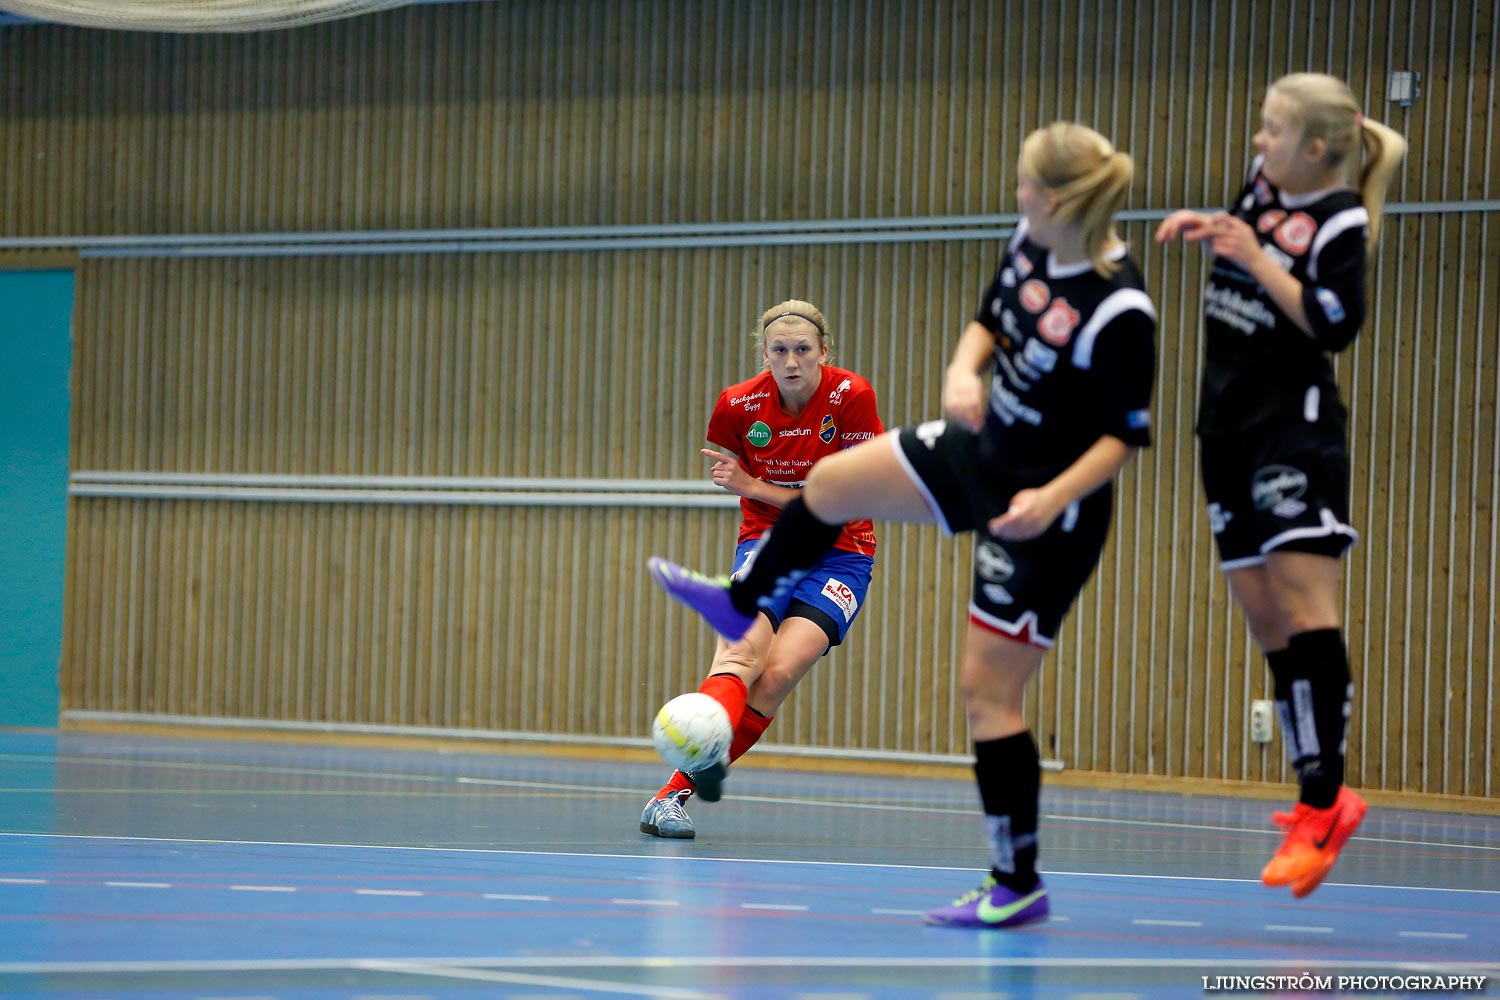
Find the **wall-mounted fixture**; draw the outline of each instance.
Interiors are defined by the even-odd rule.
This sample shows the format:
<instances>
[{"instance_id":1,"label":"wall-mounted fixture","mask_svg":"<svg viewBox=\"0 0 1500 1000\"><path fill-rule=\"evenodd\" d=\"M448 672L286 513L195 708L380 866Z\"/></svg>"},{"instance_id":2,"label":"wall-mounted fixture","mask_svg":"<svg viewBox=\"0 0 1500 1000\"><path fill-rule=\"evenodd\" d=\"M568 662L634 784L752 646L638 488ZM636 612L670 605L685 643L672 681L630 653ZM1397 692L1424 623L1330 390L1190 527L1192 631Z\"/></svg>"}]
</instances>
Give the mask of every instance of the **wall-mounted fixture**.
<instances>
[{"instance_id":1,"label":"wall-mounted fixture","mask_svg":"<svg viewBox=\"0 0 1500 1000\"><path fill-rule=\"evenodd\" d=\"M1389 74L1387 92L1387 100L1403 107L1408 107L1421 96L1420 84L1421 80L1421 73L1410 71L1393 71Z\"/></svg>"}]
</instances>

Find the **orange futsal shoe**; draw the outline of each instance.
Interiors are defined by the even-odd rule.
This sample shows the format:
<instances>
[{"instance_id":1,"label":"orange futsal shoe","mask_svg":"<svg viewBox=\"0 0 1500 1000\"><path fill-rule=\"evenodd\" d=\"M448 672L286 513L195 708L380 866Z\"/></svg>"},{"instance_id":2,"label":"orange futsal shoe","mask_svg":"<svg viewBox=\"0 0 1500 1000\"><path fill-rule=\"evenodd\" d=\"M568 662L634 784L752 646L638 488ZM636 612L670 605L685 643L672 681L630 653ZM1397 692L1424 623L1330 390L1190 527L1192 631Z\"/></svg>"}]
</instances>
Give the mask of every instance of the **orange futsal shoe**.
<instances>
[{"instance_id":1,"label":"orange futsal shoe","mask_svg":"<svg viewBox=\"0 0 1500 1000\"><path fill-rule=\"evenodd\" d=\"M1261 881L1268 886L1290 885L1294 896L1300 898L1307 896L1321 883L1336 861L1340 851L1361 822L1368 809L1366 802L1355 792L1346 787L1341 787L1334 804L1326 809L1318 809L1299 802L1291 813L1274 813L1271 818L1286 831L1284 843L1262 870Z\"/></svg>"}]
</instances>

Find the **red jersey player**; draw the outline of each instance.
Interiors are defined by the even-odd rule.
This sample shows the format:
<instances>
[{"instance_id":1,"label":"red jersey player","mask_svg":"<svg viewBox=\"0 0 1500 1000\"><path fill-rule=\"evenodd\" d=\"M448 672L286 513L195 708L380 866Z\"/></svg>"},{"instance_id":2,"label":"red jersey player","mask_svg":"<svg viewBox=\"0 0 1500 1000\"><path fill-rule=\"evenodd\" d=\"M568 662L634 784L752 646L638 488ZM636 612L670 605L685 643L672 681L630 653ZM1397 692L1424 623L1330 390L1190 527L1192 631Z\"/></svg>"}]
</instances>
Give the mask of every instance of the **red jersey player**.
<instances>
[{"instance_id":1,"label":"red jersey player","mask_svg":"<svg viewBox=\"0 0 1500 1000\"><path fill-rule=\"evenodd\" d=\"M765 311L756 327L765 368L758 375L721 391L710 420L703 455L711 460L713 481L741 498L742 515L734 563L739 574L747 568L759 544L786 505L797 495L809 470L819 459L884 433L872 387L858 373L826 364L831 344L823 313L807 301L787 300ZM763 600L750 630L736 643L719 639L709 675L699 689L724 704L735 730L728 761L737 760L758 740L792 689L828 649L841 643L865 599L871 577L876 539L870 519L848 521L828 553L794 582ZM683 805L694 792L709 802L719 799L726 765L719 764L694 774L675 773L646 806L639 830L658 837L693 838L696 830Z\"/></svg>"}]
</instances>

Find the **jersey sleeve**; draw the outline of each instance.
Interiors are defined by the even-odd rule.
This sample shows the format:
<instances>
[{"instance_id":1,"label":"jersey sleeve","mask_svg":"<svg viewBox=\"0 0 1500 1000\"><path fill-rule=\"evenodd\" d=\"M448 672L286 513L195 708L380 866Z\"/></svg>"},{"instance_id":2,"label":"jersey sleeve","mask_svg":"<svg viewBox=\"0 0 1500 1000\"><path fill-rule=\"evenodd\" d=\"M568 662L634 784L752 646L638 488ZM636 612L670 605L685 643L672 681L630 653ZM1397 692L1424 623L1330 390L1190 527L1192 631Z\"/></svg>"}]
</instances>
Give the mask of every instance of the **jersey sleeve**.
<instances>
[{"instance_id":1,"label":"jersey sleeve","mask_svg":"<svg viewBox=\"0 0 1500 1000\"><path fill-rule=\"evenodd\" d=\"M1115 437L1133 447L1146 447L1151 444L1150 407L1156 366L1155 343L1156 320L1154 316L1141 309L1129 309L1119 313L1101 330L1094 347L1091 369L1096 380L1099 404L1103 407L1102 433Z\"/></svg>"},{"instance_id":2,"label":"jersey sleeve","mask_svg":"<svg viewBox=\"0 0 1500 1000\"><path fill-rule=\"evenodd\" d=\"M1341 351L1352 342L1363 321L1365 312L1364 281L1366 259L1364 227L1355 225L1345 229L1317 250L1315 275L1303 285L1302 303L1311 331L1311 335L1321 349L1333 352Z\"/></svg>"},{"instance_id":3,"label":"jersey sleeve","mask_svg":"<svg viewBox=\"0 0 1500 1000\"><path fill-rule=\"evenodd\" d=\"M844 404L841 431L841 448L848 448L882 434L884 430L878 411L875 392L867 383L862 383L859 391L851 395Z\"/></svg>"},{"instance_id":4,"label":"jersey sleeve","mask_svg":"<svg viewBox=\"0 0 1500 1000\"><path fill-rule=\"evenodd\" d=\"M996 307L1002 292L1001 275L1006 265L1002 264L1001 268L997 270L986 290L981 297L973 319L992 333L999 335L1001 331L1000 309Z\"/></svg>"},{"instance_id":5,"label":"jersey sleeve","mask_svg":"<svg viewBox=\"0 0 1500 1000\"><path fill-rule=\"evenodd\" d=\"M732 409L729 404L727 391L721 391L716 400L709 422L705 437L708 442L733 450L736 458L743 458L742 438L740 429L735 426Z\"/></svg>"}]
</instances>

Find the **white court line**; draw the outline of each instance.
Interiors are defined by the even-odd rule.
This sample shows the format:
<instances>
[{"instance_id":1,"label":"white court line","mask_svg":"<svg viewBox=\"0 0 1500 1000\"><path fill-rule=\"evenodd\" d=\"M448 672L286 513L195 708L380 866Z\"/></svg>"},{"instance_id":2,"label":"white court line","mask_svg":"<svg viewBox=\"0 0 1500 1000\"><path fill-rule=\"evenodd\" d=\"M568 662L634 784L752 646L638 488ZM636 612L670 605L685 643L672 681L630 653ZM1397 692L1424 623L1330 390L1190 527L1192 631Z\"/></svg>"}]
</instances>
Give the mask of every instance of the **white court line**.
<instances>
[{"instance_id":1,"label":"white court line","mask_svg":"<svg viewBox=\"0 0 1500 1000\"><path fill-rule=\"evenodd\" d=\"M1413 938L1428 938L1458 940L1465 940L1470 936L1466 933L1446 932L1434 932L1401 930L1397 936Z\"/></svg>"},{"instance_id":2,"label":"white court line","mask_svg":"<svg viewBox=\"0 0 1500 1000\"><path fill-rule=\"evenodd\" d=\"M156 882L118 881L105 881L102 885L110 887L151 888L157 888L166 889L174 887L170 883Z\"/></svg>"},{"instance_id":3,"label":"white court line","mask_svg":"<svg viewBox=\"0 0 1500 1000\"><path fill-rule=\"evenodd\" d=\"M186 843L231 846L256 846L364 851L400 851L489 856L515 856L545 858L586 858L616 860L664 861L671 863L727 863L753 865L807 866L887 870L947 872L973 872L973 866L924 866L908 864L672 855L529 851L500 849L278 841L236 840L213 838L167 838L111 835L89 835L0 831L0 838L172 844ZM1134 879L1198 883L1261 884L1260 879L1105 872L1047 871L1042 874L1070 877ZM1328 886L1382 890L1491 895L1500 896L1500 890L1486 889L1324 882Z\"/></svg>"},{"instance_id":4,"label":"white court line","mask_svg":"<svg viewBox=\"0 0 1500 1000\"><path fill-rule=\"evenodd\" d=\"M546 902L551 900L551 896L541 895L511 894L496 893L484 893L481 898L490 899L516 901L527 901Z\"/></svg>"},{"instance_id":5,"label":"white court line","mask_svg":"<svg viewBox=\"0 0 1500 1000\"><path fill-rule=\"evenodd\" d=\"M1203 923L1198 921L1167 919L1136 918L1131 921L1132 925L1149 926L1180 927L1202 927Z\"/></svg>"},{"instance_id":6,"label":"white court line","mask_svg":"<svg viewBox=\"0 0 1500 1000\"><path fill-rule=\"evenodd\" d=\"M582 990L592 992L667 998L674 1000L714 1000L720 995L694 990L666 987L649 984L634 985L609 983L588 979L539 975L458 967L448 963L416 963L405 961L368 960L357 964L363 970L399 973L428 977Z\"/></svg>"},{"instance_id":7,"label":"white court line","mask_svg":"<svg viewBox=\"0 0 1500 1000\"><path fill-rule=\"evenodd\" d=\"M783 911L804 912L809 910L809 906L796 904L773 904L751 903L741 903L740 908L745 910L768 911Z\"/></svg>"},{"instance_id":8,"label":"white court line","mask_svg":"<svg viewBox=\"0 0 1500 1000\"><path fill-rule=\"evenodd\" d=\"M377 780L467 784L530 789L614 794L627 797L640 795L640 789L598 785L573 785L547 781L481 778L462 775L451 776L347 770L198 762L123 760L108 758L0 754L0 760L35 761L66 761L122 767L151 767L188 770L241 771L275 774L360 778ZM839 800L743 795L736 800L752 803L906 813L969 816L974 814L974 808L953 808L933 805L872 803L855 800ZM1241 827L1048 813L1039 818L1046 820L1176 829L1192 832L1224 832L1281 838L1283 832L1256 827ZM1353 836L1349 842L1500 852L1500 846L1362 836Z\"/></svg>"},{"instance_id":9,"label":"white court line","mask_svg":"<svg viewBox=\"0 0 1500 1000\"><path fill-rule=\"evenodd\" d=\"M1266 931L1281 932L1330 934L1334 932L1334 928L1330 927L1316 926L1286 925L1272 924L1264 926Z\"/></svg>"},{"instance_id":10,"label":"white court line","mask_svg":"<svg viewBox=\"0 0 1500 1000\"><path fill-rule=\"evenodd\" d=\"M0 884L21 884L36 885L47 884L47 879L21 878L0 878Z\"/></svg>"}]
</instances>

